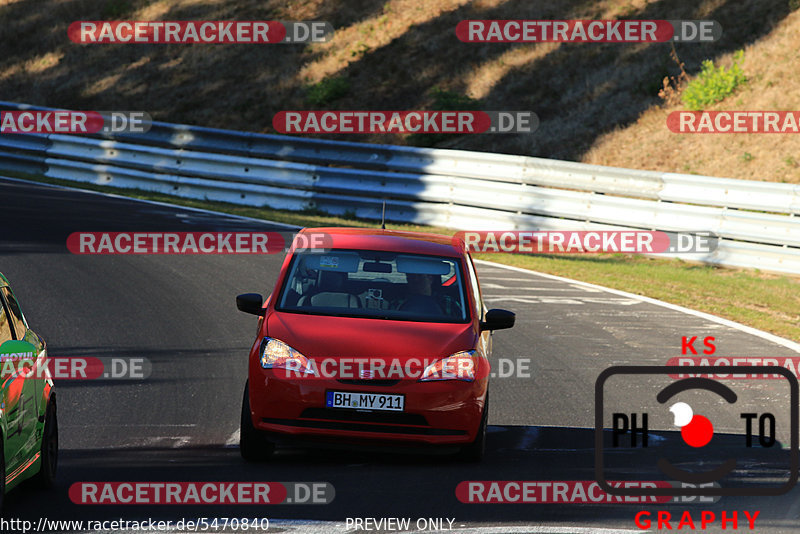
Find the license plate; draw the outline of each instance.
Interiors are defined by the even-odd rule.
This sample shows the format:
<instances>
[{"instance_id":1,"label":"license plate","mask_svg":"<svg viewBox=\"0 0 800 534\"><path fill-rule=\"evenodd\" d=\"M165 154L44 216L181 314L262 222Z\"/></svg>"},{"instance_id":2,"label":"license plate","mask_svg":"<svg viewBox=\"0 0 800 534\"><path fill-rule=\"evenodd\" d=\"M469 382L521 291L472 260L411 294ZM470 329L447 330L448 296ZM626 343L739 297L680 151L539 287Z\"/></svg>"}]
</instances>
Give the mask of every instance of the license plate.
<instances>
[{"instance_id":1,"label":"license plate","mask_svg":"<svg viewBox=\"0 0 800 534\"><path fill-rule=\"evenodd\" d=\"M339 408L363 410L396 411L404 411L404 396L396 394L361 393L333 391L326 391L326 406L332 408Z\"/></svg>"}]
</instances>

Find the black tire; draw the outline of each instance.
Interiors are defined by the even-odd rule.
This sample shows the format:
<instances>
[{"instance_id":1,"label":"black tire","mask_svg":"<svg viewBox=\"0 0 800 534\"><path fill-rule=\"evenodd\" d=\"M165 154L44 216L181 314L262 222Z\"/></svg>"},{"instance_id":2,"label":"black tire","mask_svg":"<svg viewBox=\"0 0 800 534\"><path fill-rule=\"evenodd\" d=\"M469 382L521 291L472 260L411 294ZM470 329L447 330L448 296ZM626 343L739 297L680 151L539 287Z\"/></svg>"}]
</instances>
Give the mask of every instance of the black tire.
<instances>
[{"instance_id":1,"label":"black tire","mask_svg":"<svg viewBox=\"0 0 800 534\"><path fill-rule=\"evenodd\" d=\"M41 489L48 489L53 487L56 477L58 462L58 430L57 409L55 397L51 397L46 408L46 413L42 439L41 444L40 469L33 479L34 484Z\"/></svg>"},{"instance_id":2,"label":"black tire","mask_svg":"<svg viewBox=\"0 0 800 534\"><path fill-rule=\"evenodd\" d=\"M242 403L242 408L240 432L240 452L243 459L249 462L262 462L268 460L275 450L275 445L264 437L262 432L255 428L252 424L249 396L249 384L246 384Z\"/></svg>"},{"instance_id":3,"label":"black tire","mask_svg":"<svg viewBox=\"0 0 800 534\"><path fill-rule=\"evenodd\" d=\"M475 439L470 444L463 446L457 455L457 459L461 461L468 462L478 463L482 461L485 453L486 435L488 423L489 403L489 396L487 391L480 425Z\"/></svg>"}]
</instances>

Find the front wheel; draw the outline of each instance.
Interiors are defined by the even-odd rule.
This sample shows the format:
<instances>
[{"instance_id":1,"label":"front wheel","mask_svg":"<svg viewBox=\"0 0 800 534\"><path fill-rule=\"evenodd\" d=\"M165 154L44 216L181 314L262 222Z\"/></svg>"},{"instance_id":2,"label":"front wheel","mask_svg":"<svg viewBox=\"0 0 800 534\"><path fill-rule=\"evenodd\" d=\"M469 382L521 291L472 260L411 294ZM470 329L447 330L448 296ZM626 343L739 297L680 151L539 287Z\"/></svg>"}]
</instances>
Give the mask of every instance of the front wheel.
<instances>
[{"instance_id":1,"label":"front wheel","mask_svg":"<svg viewBox=\"0 0 800 534\"><path fill-rule=\"evenodd\" d=\"M249 384L246 384L242 403L242 407L240 431L240 452L243 459L250 462L258 462L268 460L275 448L274 444L266 439L262 432L254 427L252 420L249 397Z\"/></svg>"},{"instance_id":2,"label":"front wheel","mask_svg":"<svg viewBox=\"0 0 800 534\"><path fill-rule=\"evenodd\" d=\"M53 487L56 475L58 460L58 430L57 411L55 397L52 397L47 404L45 421L42 440L40 447L41 451L40 456L40 469L34 479L34 483L40 488L47 489Z\"/></svg>"},{"instance_id":3,"label":"front wheel","mask_svg":"<svg viewBox=\"0 0 800 534\"><path fill-rule=\"evenodd\" d=\"M469 444L463 447L457 456L460 461L473 462L477 463L482 461L485 453L486 435L488 423L489 401L488 391L487 390L485 399L483 412L480 425L475 439Z\"/></svg>"}]
</instances>

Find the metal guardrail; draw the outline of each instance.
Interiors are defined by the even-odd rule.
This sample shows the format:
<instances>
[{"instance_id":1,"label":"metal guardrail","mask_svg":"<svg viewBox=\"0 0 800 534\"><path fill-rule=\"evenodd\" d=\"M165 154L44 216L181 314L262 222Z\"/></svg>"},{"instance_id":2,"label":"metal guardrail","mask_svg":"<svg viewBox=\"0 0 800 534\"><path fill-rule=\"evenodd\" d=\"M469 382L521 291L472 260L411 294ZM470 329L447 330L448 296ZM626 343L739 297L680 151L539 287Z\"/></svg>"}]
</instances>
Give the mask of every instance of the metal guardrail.
<instances>
[{"instance_id":1,"label":"metal guardrail","mask_svg":"<svg viewBox=\"0 0 800 534\"><path fill-rule=\"evenodd\" d=\"M187 197L290 210L316 209L337 215L350 215L371 219L380 218L382 203L385 199L387 219L463 229L543 229L590 230L630 228L672 231L711 231L721 237L717 251L704 256L672 254L677 257L724 265L800 274L800 186L615 168L527 157L463 151L390 146L238 132L156 122L146 135L80 136L28 134L0 134L0 169L40 174L50 177L159 192ZM50 109L0 101L0 109Z\"/></svg>"}]
</instances>

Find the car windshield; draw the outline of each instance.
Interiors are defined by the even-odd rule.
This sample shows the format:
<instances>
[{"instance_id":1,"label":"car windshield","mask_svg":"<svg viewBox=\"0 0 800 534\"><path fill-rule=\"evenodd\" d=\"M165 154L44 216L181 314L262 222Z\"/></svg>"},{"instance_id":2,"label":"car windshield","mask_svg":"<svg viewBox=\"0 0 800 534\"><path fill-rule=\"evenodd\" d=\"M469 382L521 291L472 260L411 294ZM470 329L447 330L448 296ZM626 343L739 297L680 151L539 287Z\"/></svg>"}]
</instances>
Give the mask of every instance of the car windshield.
<instances>
[{"instance_id":1,"label":"car windshield","mask_svg":"<svg viewBox=\"0 0 800 534\"><path fill-rule=\"evenodd\" d=\"M287 276L281 289L277 310L322 315L364 317L397 320L434 322L464 322L468 320L463 279L458 258L374 251L334 249L324 252L314 251L295 253Z\"/></svg>"}]
</instances>

